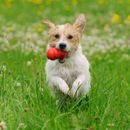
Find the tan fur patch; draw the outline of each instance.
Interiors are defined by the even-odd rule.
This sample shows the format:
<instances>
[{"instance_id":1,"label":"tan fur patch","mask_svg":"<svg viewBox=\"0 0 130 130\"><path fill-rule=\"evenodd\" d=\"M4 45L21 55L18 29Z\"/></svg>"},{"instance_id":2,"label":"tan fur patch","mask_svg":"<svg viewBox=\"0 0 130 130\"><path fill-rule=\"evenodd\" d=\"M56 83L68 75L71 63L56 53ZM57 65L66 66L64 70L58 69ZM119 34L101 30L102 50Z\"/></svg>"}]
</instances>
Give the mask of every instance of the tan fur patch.
<instances>
[{"instance_id":1,"label":"tan fur patch","mask_svg":"<svg viewBox=\"0 0 130 130\"><path fill-rule=\"evenodd\" d=\"M49 37L48 41L49 39L49 45L53 47L55 47L57 43L60 39L61 37L62 39L62 41L67 41L67 45L68 44L70 45L72 50L78 49L77 48L79 44L79 41L82 34L83 30L85 26L85 17L82 13L81 15L79 15L73 25L68 23L66 24L57 26L50 21L49 20L45 20L44 23L49 27L49 31L48 33ZM71 38L68 37L71 36Z\"/></svg>"},{"instance_id":2,"label":"tan fur patch","mask_svg":"<svg viewBox=\"0 0 130 130\"><path fill-rule=\"evenodd\" d=\"M74 48L78 48L77 47L79 43L80 37L80 33L76 30L74 26L70 24L65 24L64 26L64 30L62 30L61 31L60 26L53 28L50 29L48 35L49 33L49 40L50 46L53 42L53 46L58 40L59 39L55 38L55 34L56 36L57 34L70 44L72 44L70 45ZM70 34L73 38L72 39L68 39L68 37Z\"/></svg>"}]
</instances>

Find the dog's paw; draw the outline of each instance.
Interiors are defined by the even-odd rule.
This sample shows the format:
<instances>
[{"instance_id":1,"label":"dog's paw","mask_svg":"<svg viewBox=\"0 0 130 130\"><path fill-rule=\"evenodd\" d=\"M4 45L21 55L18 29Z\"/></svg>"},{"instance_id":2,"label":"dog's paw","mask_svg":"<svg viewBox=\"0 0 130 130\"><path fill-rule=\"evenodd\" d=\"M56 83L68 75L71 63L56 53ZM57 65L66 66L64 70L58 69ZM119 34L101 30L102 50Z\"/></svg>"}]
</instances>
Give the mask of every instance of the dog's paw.
<instances>
[{"instance_id":1,"label":"dog's paw","mask_svg":"<svg viewBox=\"0 0 130 130\"><path fill-rule=\"evenodd\" d=\"M67 85L63 85L61 86L62 90L63 93L68 95L69 93L69 87Z\"/></svg>"}]
</instances>

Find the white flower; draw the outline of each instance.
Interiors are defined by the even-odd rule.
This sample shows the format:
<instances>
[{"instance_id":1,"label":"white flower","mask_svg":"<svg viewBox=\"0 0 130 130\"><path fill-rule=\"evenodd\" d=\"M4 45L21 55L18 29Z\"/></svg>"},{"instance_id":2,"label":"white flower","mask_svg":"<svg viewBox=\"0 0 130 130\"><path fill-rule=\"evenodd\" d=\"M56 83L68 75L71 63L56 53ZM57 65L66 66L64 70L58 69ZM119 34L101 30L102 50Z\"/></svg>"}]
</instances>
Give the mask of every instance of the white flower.
<instances>
[{"instance_id":1,"label":"white flower","mask_svg":"<svg viewBox=\"0 0 130 130\"><path fill-rule=\"evenodd\" d=\"M27 66L31 66L32 65L32 61L27 61Z\"/></svg>"},{"instance_id":2,"label":"white flower","mask_svg":"<svg viewBox=\"0 0 130 130\"><path fill-rule=\"evenodd\" d=\"M28 27L15 24L9 22L3 26L2 27L0 31L1 34L0 39L0 51L6 51L13 50L19 48L21 48L22 52L26 54L32 53L33 52L35 54L41 53L46 44L45 45L47 38L45 37L43 37L43 35L45 36L47 35L47 31L43 31L41 36L36 30L38 28L42 28L42 25L39 23L35 23L31 25ZM104 29L105 33L101 33L103 32L103 29L96 28L96 27L91 29L88 36L84 35L82 40L83 46L83 50L87 52L85 53L88 55L92 55L99 52L105 53L109 50L123 50L126 48L130 47L130 44L127 44L126 40L127 41L128 40L127 36L123 35L119 38L116 38L117 32L113 30L109 24L105 24ZM18 41L14 44L12 44L11 40L15 40L14 39ZM89 15L87 16L91 19L93 19L93 15ZM32 64L29 60L29 62L27 62L27 66L29 66ZM61 21L63 21L67 18L62 16ZM70 20L73 19L70 17L66 17ZM119 28L123 28L122 24ZM91 24L95 22L96 21L90 21L92 22ZM129 20L129 15L128 18ZM16 30L21 30L19 31ZM26 33L25 31L26 29Z\"/></svg>"},{"instance_id":3,"label":"white flower","mask_svg":"<svg viewBox=\"0 0 130 130\"><path fill-rule=\"evenodd\" d=\"M3 71L5 72L7 69L5 65L3 65L2 68Z\"/></svg>"},{"instance_id":4,"label":"white flower","mask_svg":"<svg viewBox=\"0 0 130 130\"><path fill-rule=\"evenodd\" d=\"M17 81L15 83L17 87L21 87L21 83Z\"/></svg>"},{"instance_id":5,"label":"white flower","mask_svg":"<svg viewBox=\"0 0 130 130\"><path fill-rule=\"evenodd\" d=\"M18 128L17 126L17 130L21 129L25 129L26 127L27 126L23 123L19 123Z\"/></svg>"}]
</instances>

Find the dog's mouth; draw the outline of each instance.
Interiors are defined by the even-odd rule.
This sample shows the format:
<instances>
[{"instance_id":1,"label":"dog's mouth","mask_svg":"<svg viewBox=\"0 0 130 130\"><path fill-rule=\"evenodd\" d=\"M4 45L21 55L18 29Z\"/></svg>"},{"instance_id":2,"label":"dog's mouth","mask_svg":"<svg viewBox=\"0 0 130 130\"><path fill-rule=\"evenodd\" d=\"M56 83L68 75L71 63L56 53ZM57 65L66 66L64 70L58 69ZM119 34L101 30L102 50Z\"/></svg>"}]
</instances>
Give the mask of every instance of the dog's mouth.
<instances>
[{"instance_id":1,"label":"dog's mouth","mask_svg":"<svg viewBox=\"0 0 130 130\"><path fill-rule=\"evenodd\" d=\"M71 52L68 52L67 56L66 56L63 58L59 59L59 63L63 64L68 57L69 59L69 53Z\"/></svg>"},{"instance_id":2,"label":"dog's mouth","mask_svg":"<svg viewBox=\"0 0 130 130\"><path fill-rule=\"evenodd\" d=\"M63 64L65 62L65 58L61 59L59 59L59 62Z\"/></svg>"}]
</instances>

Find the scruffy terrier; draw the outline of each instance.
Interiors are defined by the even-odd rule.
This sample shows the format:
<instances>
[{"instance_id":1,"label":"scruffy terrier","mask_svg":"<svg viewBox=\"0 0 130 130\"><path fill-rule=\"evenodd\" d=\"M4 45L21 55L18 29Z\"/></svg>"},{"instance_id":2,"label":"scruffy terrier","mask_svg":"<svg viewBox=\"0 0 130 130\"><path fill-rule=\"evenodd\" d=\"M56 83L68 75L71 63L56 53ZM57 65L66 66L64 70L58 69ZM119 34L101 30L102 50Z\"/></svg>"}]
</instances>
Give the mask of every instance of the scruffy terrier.
<instances>
[{"instance_id":1,"label":"scruffy terrier","mask_svg":"<svg viewBox=\"0 0 130 130\"><path fill-rule=\"evenodd\" d=\"M77 18L73 24L65 23L67 24L60 25L56 25L52 22L46 19L47 20L43 20L43 23L47 25L49 29L48 35L49 37L49 41L48 48L50 47L54 47L58 49L63 50L68 52L68 57L65 58L61 60L53 60L55 61L49 60L47 61L45 69L47 78L48 84L54 94L58 91L73 98L82 95L87 95L90 89L90 80L89 63L87 59L82 52L82 47L81 49L80 41L85 25L86 22L84 14L80 14Z\"/></svg>"}]
</instances>

